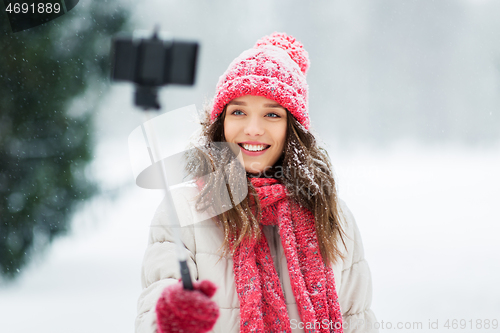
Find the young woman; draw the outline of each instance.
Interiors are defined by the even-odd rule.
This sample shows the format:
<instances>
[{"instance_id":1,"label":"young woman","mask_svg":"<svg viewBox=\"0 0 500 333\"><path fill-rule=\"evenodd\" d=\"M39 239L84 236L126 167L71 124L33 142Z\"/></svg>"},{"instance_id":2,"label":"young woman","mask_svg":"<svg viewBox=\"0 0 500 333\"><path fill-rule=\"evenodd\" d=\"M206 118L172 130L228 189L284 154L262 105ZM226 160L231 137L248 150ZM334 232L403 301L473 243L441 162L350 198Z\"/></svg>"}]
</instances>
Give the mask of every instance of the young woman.
<instances>
[{"instance_id":1,"label":"young woman","mask_svg":"<svg viewBox=\"0 0 500 333\"><path fill-rule=\"evenodd\" d=\"M337 196L331 164L325 151L319 147L309 127L306 74L309 64L308 54L293 37L278 33L260 39L253 48L244 52L232 62L220 79L212 106L208 108L202 138L205 146L190 158L189 171L196 177L210 174L198 183L196 210L177 208L178 216L190 216L214 206L226 192L234 205L227 209L220 209L213 218L182 228L182 239L189 257L188 263L195 286L195 291L182 290L171 231L165 218L167 205L160 205L153 220L148 247L144 258L142 275L143 291L139 299L136 332L262 332L375 332L375 317L371 309L371 279L368 265L364 258L360 235L351 212ZM246 173L244 200L237 200L234 187L227 186L238 172L238 164ZM231 151L209 149L217 142L226 142L242 151L243 165L230 160Z\"/></svg>"}]
</instances>

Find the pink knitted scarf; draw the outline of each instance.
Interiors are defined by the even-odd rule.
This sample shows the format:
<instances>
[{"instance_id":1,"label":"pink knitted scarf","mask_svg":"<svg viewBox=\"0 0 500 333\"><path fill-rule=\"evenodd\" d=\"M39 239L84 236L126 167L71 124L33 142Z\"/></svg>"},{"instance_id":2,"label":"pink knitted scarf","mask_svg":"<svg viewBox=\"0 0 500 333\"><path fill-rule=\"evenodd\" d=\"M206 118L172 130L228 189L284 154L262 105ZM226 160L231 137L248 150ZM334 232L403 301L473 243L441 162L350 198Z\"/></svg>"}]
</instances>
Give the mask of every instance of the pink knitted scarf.
<instances>
[{"instance_id":1,"label":"pink knitted scarf","mask_svg":"<svg viewBox=\"0 0 500 333\"><path fill-rule=\"evenodd\" d=\"M278 225L281 241L285 254L293 292L305 332L343 332L341 312L335 287L334 275L332 269L324 264L320 251L315 229L315 219L311 212L297 203L287 198L285 186L276 179L264 178L251 178L251 182L256 189L262 210L261 225ZM245 239L236 249L233 257L236 286L240 302L240 332L291 332L291 325L284 296L266 238L263 234L259 239Z\"/></svg>"}]
</instances>

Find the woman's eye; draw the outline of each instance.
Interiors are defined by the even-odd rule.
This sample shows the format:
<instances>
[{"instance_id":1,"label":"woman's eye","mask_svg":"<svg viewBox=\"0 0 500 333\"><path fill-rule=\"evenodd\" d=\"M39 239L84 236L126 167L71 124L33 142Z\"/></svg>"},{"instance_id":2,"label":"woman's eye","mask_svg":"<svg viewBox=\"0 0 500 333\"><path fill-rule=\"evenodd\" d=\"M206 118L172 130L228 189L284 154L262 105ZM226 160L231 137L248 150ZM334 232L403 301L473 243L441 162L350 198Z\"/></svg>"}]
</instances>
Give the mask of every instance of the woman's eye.
<instances>
[{"instance_id":1,"label":"woman's eye","mask_svg":"<svg viewBox=\"0 0 500 333\"><path fill-rule=\"evenodd\" d=\"M280 118L280 116L278 114L274 113L270 112L272 113L268 113L266 116L274 118Z\"/></svg>"},{"instance_id":2,"label":"woman's eye","mask_svg":"<svg viewBox=\"0 0 500 333\"><path fill-rule=\"evenodd\" d=\"M244 113L240 110L236 110L231 113L234 115L243 115Z\"/></svg>"}]
</instances>

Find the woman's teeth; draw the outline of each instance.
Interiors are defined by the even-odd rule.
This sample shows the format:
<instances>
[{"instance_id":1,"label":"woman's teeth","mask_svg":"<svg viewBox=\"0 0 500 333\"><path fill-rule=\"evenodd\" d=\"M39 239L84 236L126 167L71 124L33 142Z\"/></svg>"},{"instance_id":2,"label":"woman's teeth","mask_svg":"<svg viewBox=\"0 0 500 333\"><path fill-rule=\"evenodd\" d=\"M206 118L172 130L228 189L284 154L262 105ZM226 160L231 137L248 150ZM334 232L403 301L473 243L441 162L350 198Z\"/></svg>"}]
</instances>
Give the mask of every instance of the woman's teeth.
<instances>
[{"instance_id":1,"label":"woman's teeth","mask_svg":"<svg viewBox=\"0 0 500 333\"><path fill-rule=\"evenodd\" d=\"M245 149L249 151L261 151L269 147L268 145L255 145L245 144L241 144L241 146Z\"/></svg>"}]
</instances>

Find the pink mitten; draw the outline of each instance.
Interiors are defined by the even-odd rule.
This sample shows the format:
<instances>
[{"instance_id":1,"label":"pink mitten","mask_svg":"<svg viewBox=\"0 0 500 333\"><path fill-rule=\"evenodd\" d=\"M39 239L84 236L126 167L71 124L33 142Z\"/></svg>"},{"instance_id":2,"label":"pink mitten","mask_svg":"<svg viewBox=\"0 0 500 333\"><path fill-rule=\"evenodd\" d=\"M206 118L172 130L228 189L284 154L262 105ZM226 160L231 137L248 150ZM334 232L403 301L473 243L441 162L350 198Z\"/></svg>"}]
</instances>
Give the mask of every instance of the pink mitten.
<instances>
[{"instance_id":1,"label":"pink mitten","mask_svg":"<svg viewBox=\"0 0 500 333\"><path fill-rule=\"evenodd\" d=\"M207 332L212 329L219 315L219 309L217 304L210 299L214 294L216 290L217 286L208 280L204 280L200 282L194 281L194 290L184 290L181 282L167 287L163 290L162 294L157 303L156 308L158 333L188 332L199 333Z\"/></svg>"}]
</instances>

